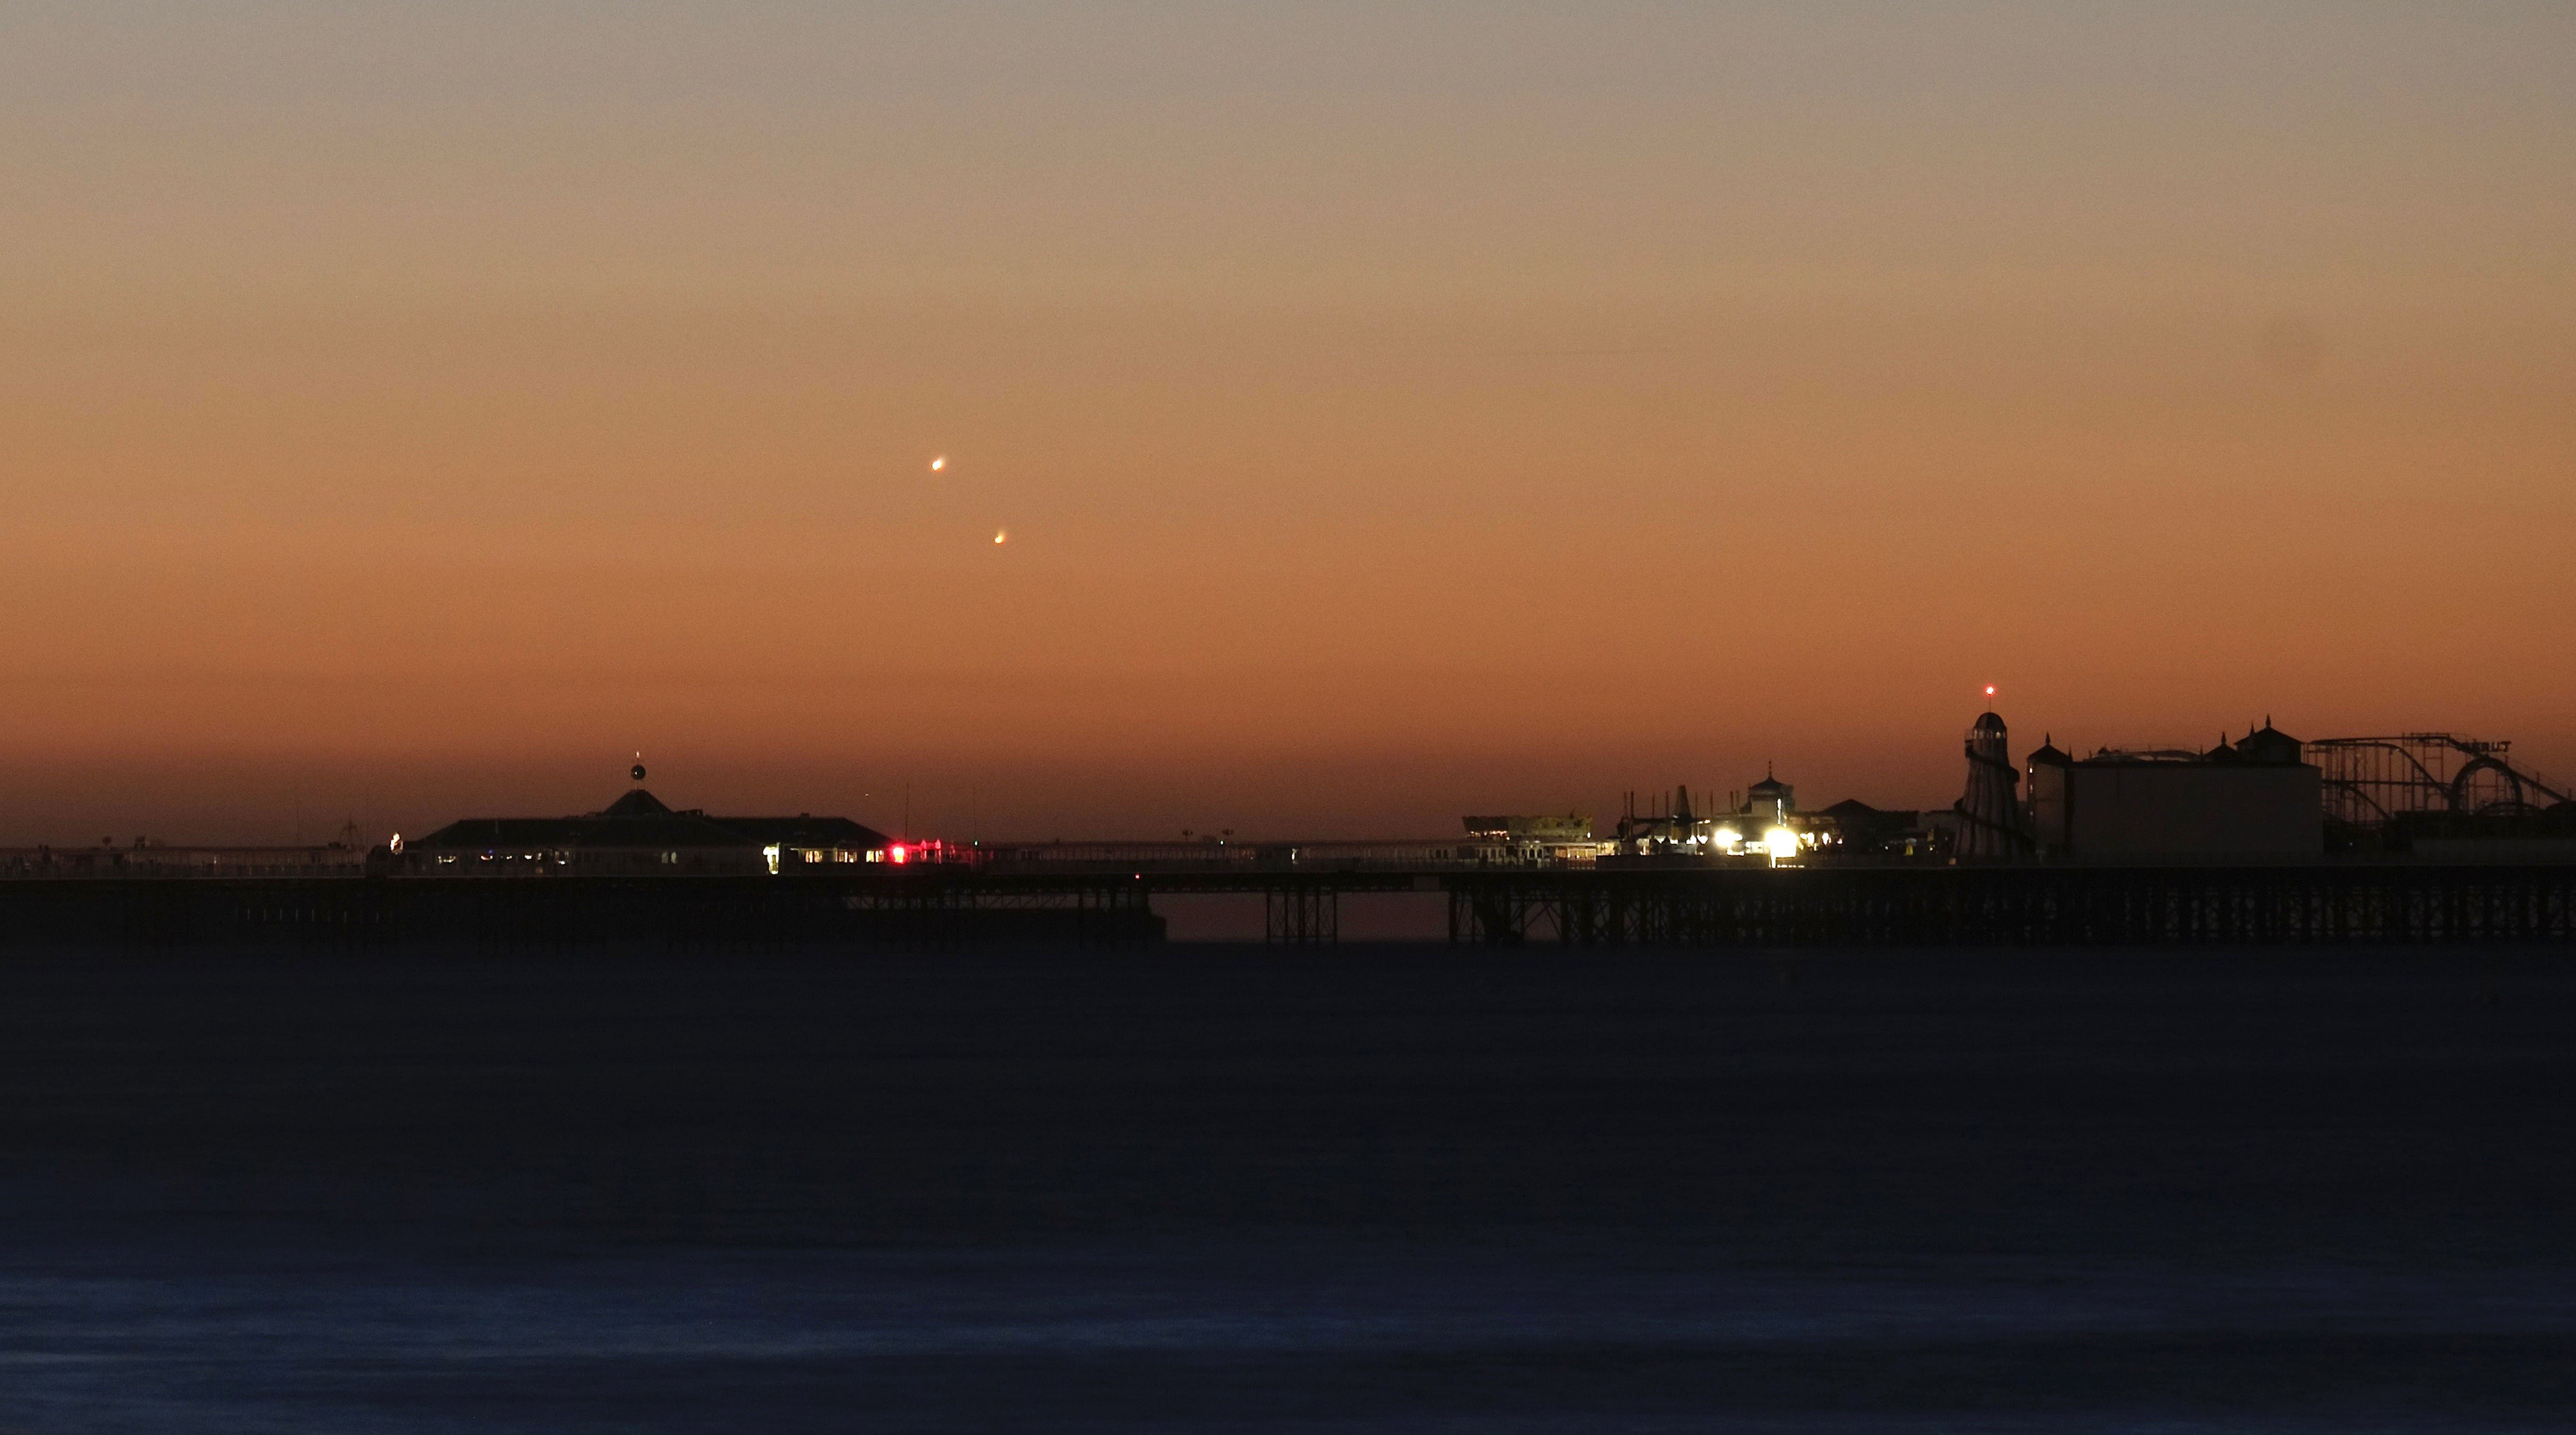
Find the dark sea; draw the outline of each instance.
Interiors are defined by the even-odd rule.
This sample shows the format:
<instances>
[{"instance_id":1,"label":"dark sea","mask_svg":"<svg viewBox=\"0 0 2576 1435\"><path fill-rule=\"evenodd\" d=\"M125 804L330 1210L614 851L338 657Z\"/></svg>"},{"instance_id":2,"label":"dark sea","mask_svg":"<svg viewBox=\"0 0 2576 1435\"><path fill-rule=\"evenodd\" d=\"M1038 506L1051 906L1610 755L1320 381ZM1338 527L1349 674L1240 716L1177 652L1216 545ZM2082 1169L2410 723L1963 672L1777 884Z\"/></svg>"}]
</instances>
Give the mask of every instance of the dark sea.
<instances>
[{"instance_id":1,"label":"dark sea","mask_svg":"<svg viewBox=\"0 0 2576 1435\"><path fill-rule=\"evenodd\" d=\"M2565 950L1744 954L1179 946L1147 952L24 955L0 958L0 1432L1610 1431L2561 1431L2576 1427L2576 964Z\"/></svg>"}]
</instances>

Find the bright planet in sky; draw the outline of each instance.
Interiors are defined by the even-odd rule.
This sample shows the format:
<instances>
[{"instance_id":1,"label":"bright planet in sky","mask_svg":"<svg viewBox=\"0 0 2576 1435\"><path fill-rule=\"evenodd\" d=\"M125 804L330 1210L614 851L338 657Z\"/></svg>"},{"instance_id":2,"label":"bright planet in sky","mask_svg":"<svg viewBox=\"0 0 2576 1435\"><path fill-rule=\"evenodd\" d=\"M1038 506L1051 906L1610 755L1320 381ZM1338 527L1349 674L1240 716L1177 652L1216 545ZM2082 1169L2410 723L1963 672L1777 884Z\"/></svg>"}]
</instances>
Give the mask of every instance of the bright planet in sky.
<instances>
[{"instance_id":1,"label":"bright planet in sky","mask_svg":"<svg viewBox=\"0 0 2576 1435\"><path fill-rule=\"evenodd\" d=\"M1006 543L1008 538L1007 530L997 530L992 540L995 545L1001 545Z\"/></svg>"},{"instance_id":2,"label":"bright planet in sky","mask_svg":"<svg viewBox=\"0 0 2576 1435\"><path fill-rule=\"evenodd\" d=\"M929 465L930 471L935 473L943 471L948 461L944 454L933 458Z\"/></svg>"}]
</instances>

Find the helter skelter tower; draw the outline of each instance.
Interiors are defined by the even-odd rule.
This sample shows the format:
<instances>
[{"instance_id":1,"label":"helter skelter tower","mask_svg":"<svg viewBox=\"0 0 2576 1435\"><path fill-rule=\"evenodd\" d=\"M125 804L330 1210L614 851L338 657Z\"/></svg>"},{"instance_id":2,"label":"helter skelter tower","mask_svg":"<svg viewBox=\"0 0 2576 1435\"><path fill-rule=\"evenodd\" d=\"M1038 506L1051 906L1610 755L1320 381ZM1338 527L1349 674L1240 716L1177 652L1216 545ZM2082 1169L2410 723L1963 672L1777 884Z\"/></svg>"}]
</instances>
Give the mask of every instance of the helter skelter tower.
<instances>
[{"instance_id":1,"label":"helter skelter tower","mask_svg":"<svg viewBox=\"0 0 2576 1435\"><path fill-rule=\"evenodd\" d=\"M1965 793L1955 807L1960 821L1955 855L1962 860L2005 861L2028 854L2031 843L2021 821L2016 791L2018 775L2008 756L2008 735L2005 723L1995 712L1982 713L1965 736L1965 753L1968 769Z\"/></svg>"}]
</instances>

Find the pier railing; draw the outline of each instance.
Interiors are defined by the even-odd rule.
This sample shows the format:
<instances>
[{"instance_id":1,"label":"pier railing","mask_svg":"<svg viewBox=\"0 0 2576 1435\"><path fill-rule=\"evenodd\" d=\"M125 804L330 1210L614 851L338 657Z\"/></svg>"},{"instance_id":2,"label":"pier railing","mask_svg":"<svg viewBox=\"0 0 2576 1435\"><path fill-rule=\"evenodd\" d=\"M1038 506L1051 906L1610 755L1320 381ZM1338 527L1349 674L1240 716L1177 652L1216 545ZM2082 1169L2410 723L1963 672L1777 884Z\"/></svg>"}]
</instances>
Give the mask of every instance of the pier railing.
<instances>
[{"instance_id":1,"label":"pier railing","mask_svg":"<svg viewBox=\"0 0 2576 1435\"><path fill-rule=\"evenodd\" d=\"M357 877L364 870L365 854L344 846L236 847L189 847L102 844L96 847L39 847L0 848L0 880L157 879L205 879Z\"/></svg>"},{"instance_id":2,"label":"pier railing","mask_svg":"<svg viewBox=\"0 0 2576 1435\"><path fill-rule=\"evenodd\" d=\"M307 938L335 942L470 940L494 944L801 942L928 945L1021 940L1133 943L1158 936L1157 896L1227 892L1262 896L1275 942L1338 941L1340 898L1359 893L1414 893L1447 904L1449 941L1461 947L1513 946L1726 948L2576 942L2576 865L2317 864L2273 867L1989 867L1539 870L1363 867L1275 869L1248 862L1175 870L999 870L962 864L786 876L558 877L545 880L290 874L267 876L88 875L0 881L0 947L93 942L159 944Z\"/></svg>"}]
</instances>

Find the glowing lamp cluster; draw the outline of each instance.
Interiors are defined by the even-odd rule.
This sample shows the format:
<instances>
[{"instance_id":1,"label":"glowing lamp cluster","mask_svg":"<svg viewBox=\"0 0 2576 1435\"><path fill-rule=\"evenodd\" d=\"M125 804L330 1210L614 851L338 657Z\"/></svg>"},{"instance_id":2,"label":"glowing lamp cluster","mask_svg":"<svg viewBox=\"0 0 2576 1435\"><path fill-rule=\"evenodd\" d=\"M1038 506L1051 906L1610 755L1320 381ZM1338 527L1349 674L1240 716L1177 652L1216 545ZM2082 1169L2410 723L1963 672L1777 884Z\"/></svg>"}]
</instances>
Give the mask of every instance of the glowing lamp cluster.
<instances>
[{"instance_id":1,"label":"glowing lamp cluster","mask_svg":"<svg viewBox=\"0 0 2576 1435\"><path fill-rule=\"evenodd\" d=\"M1798 857L1802 852L1817 845L1815 833L1803 833L1786 826L1772 826L1762 832L1758 840L1748 842L1744 834L1735 827L1722 825L1705 834L1692 836L1690 843L1704 846L1723 856L1764 857L1774 866Z\"/></svg>"}]
</instances>

